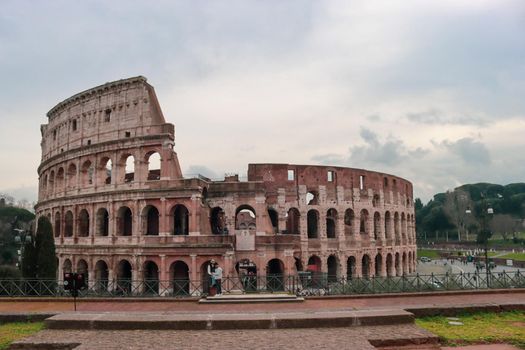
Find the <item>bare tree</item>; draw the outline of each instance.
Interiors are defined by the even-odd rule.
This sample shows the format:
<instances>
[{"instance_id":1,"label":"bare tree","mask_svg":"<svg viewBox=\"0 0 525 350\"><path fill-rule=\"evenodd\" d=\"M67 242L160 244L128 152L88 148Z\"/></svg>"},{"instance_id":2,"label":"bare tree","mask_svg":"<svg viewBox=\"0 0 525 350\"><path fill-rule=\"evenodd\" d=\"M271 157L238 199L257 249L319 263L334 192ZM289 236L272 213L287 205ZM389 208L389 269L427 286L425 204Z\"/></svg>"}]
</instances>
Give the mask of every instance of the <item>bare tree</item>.
<instances>
[{"instance_id":1,"label":"bare tree","mask_svg":"<svg viewBox=\"0 0 525 350\"><path fill-rule=\"evenodd\" d=\"M519 225L519 221L510 215L506 214L495 214L490 223L490 228L494 233L498 233L502 236L504 240L508 239L511 234L512 236L517 229L518 229Z\"/></svg>"},{"instance_id":2,"label":"bare tree","mask_svg":"<svg viewBox=\"0 0 525 350\"><path fill-rule=\"evenodd\" d=\"M471 209L473 206L469 193L459 189L455 189L454 191L446 193L445 201L443 206L446 214L457 229L458 240L461 241L462 233L466 233L468 238L468 227L472 225L472 221L476 219L471 215L466 213L467 209Z\"/></svg>"}]
</instances>

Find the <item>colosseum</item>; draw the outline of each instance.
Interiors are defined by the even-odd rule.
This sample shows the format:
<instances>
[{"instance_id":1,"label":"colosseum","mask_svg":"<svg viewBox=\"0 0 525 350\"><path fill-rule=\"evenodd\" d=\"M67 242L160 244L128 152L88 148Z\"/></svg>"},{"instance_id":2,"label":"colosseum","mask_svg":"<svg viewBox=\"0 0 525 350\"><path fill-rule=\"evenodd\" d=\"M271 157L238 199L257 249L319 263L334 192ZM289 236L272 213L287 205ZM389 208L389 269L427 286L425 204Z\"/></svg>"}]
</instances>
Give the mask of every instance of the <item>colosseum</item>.
<instances>
[{"instance_id":1,"label":"colosseum","mask_svg":"<svg viewBox=\"0 0 525 350\"><path fill-rule=\"evenodd\" d=\"M231 174L219 180L200 176L183 176L175 148L175 127L165 120L154 90L144 77L140 76L104 84L77 94L59 103L47 113L48 123L41 126L42 159L39 168L39 199L36 208L37 216L46 215L53 224L60 278L63 272L74 271L87 273L90 286L103 285L108 289L128 283L127 288L139 290L144 281L156 281L155 290L162 295L178 292L201 293L207 277L206 266L212 258L223 267L226 278L233 280L247 271L258 277L296 275L301 271L323 274L330 280L378 276L398 276L414 272L416 264L415 226L412 185L409 181L392 175L367 170L332 166L281 164L248 164L247 180Z\"/></svg>"}]
</instances>

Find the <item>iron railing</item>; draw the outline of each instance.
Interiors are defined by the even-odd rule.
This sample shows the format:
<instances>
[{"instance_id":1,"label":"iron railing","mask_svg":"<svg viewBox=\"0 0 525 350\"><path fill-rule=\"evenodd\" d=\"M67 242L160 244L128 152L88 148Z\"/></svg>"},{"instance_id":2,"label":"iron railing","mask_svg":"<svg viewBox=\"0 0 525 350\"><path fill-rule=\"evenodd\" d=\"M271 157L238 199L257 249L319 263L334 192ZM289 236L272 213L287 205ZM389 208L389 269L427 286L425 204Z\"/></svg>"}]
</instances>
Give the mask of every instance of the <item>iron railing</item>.
<instances>
[{"instance_id":1,"label":"iron railing","mask_svg":"<svg viewBox=\"0 0 525 350\"><path fill-rule=\"evenodd\" d=\"M514 272L484 273L437 274L423 275L418 274L392 277L379 277L343 279L321 273L302 273L298 275L278 275L229 277L222 279L222 287L223 293L271 293L280 292L308 296L367 294L416 292L448 291L453 290L500 289L525 288L525 274L519 270ZM168 281L150 280L135 281L123 279L113 280L86 281L86 287L79 292L79 297L198 297L209 294L210 280L194 281L183 279L177 279ZM48 296L55 297L71 295L64 288L63 284L54 280L28 279L0 279L0 297Z\"/></svg>"}]
</instances>

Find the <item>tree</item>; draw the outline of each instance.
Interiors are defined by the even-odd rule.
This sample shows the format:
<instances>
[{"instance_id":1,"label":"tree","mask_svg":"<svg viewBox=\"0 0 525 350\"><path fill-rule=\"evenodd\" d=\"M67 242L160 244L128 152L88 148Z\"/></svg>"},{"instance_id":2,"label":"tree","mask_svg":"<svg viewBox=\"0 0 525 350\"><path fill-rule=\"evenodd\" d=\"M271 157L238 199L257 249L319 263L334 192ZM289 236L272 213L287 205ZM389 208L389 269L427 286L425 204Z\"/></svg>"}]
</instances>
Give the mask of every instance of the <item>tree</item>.
<instances>
[{"instance_id":1,"label":"tree","mask_svg":"<svg viewBox=\"0 0 525 350\"><path fill-rule=\"evenodd\" d=\"M44 215L38 219L36 238L36 245L35 245L37 252L37 277L41 279L55 279L56 277L57 266L52 226L49 220Z\"/></svg>"},{"instance_id":2,"label":"tree","mask_svg":"<svg viewBox=\"0 0 525 350\"><path fill-rule=\"evenodd\" d=\"M472 204L469 193L457 187L453 192L447 192L445 195L445 200L443 204L443 208L446 214L450 219L451 223L457 228L458 241L461 241L461 234L466 231L467 223L469 219L466 210L470 208Z\"/></svg>"},{"instance_id":3,"label":"tree","mask_svg":"<svg viewBox=\"0 0 525 350\"><path fill-rule=\"evenodd\" d=\"M22 272L22 276L28 279L32 279L36 278L37 274L37 250L34 244L34 240L25 244L23 248L22 260L21 262Z\"/></svg>"},{"instance_id":4,"label":"tree","mask_svg":"<svg viewBox=\"0 0 525 350\"><path fill-rule=\"evenodd\" d=\"M501 234L504 240L508 240L509 236L513 234L517 229L519 220L518 220L507 214L495 214L490 223L490 227L493 232Z\"/></svg>"}]
</instances>

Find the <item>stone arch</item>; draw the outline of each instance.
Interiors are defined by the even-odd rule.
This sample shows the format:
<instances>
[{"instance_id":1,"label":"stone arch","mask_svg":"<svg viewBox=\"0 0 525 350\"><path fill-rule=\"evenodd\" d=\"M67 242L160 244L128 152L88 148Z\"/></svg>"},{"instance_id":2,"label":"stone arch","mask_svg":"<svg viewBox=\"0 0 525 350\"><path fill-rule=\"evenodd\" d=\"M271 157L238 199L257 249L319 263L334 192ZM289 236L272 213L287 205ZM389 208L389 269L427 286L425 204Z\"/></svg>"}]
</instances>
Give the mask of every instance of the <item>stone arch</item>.
<instances>
[{"instance_id":1,"label":"stone arch","mask_svg":"<svg viewBox=\"0 0 525 350\"><path fill-rule=\"evenodd\" d=\"M97 176L98 180L97 180L100 185L106 185L111 184L112 180L113 163L110 157L105 156L100 160L98 169L97 170Z\"/></svg>"},{"instance_id":2,"label":"stone arch","mask_svg":"<svg viewBox=\"0 0 525 350\"><path fill-rule=\"evenodd\" d=\"M352 278L357 277L356 274L356 266L357 268L356 262L356 258L353 256L351 256L347 258L347 280L352 280Z\"/></svg>"},{"instance_id":3,"label":"stone arch","mask_svg":"<svg viewBox=\"0 0 525 350\"><path fill-rule=\"evenodd\" d=\"M401 235L403 244L406 244L407 234L406 230L407 228L407 221L405 215L405 213L402 213L401 216Z\"/></svg>"},{"instance_id":4,"label":"stone arch","mask_svg":"<svg viewBox=\"0 0 525 350\"><path fill-rule=\"evenodd\" d=\"M394 270L392 254L390 253L388 253L386 259L386 269L387 277L391 277L394 276Z\"/></svg>"},{"instance_id":5,"label":"stone arch","mask_svg":"<svg viewBox=\"0 0 525 350\"><path fill-rule=\"evenodd\" d=\"M124 259L119 261L116 272L116 283L117 281L116 289L117 293L122 294L127 294L131 293L132 289L132 265L128 260Z\"/></svg>"},{"instance_id":6,"label":"stone arch","mask_svg":"<svg viewBox=\"0 0 525 350\"><path fill-rule=\"evenodd\" d=\"M355 215L353 210L349 208L350 209L346 209L344 217L345 231L345 235L348 236L352 236L354 232L354 229Z\"/></svg>"},{"instance_id":7,"label":"stone arch","mask_svg":"<svg viewBox=\"0 0 525 350\"><path fill-rule=\"evenodd\" d=\"M407 268L407 256L406 252L403 252L402 255L402 274L404 275L408 273Z\"/></svg>"},{"instance_id":8,"label":"stone arch","mask_svg":"<svg viewBox=\"0 0 525 350\"><path fill-rule=\"evenodd\" d=\"M48 188L48 183L49 179L48 181L49 176L46 173L43 177L42 186L42 192L47 194Z\"/></svg>"},{"instance_id":9,"label":"stone arch","mask_svg":"<svg viewBox=\"0 0 525 350\"><path fill-rule=\"evenodd\" d=\"M63 273L71 273L73 272L72 267L72 263L70 259L65 259L62 266Z\"/></svg>"},{"instance_id":10,"label":"stone arch","mask_svg":"<svg viewBox=\"0 0 525 350\"><path fill-rule=\"evenodd\" d=\"M142 213L143 227L143 231L145 235L154 236L159 236L159 221L160 221L159 217L160 215L158 209L153 205L148 205L144 207Z\"/></svg>"},{"instance_id":11,"label":"stone arch","mask_svg":"<svg viewBox=\"0 0 525 350\"><path fill-rule=\"evenodd\" d=\"M89 186L93 184L94 168L93 164L90 160L86 160L82 165L81 170L81 185L85 187L85 186Z\"/></svg>"},{"instance_id":12,"label":"stone arch","mask_svg":"<svg viewBox=\"0 0 525 350\"><path fill-rule=\"evenodd\" d=\"M370 278L371 274L371 260L369 255L368 254L364 254L362 258L362 270L361 268L363 278Z\"/></svg>"},{"instance_id":13,"label":"stone arch","mask_svg":"<svg viewBox=\"0 0 525 350\"><path fill-rule=\"evenodd\" d=\"M327 274L328 282L336 282L338 278L339 274L339 261L336 255L330 255L327 259Z\"/></svg>"},{"instance_id":14,"label":"stone arch","mask_svg":"<svg viewBox=\"0 0 525 350\"><path fill-rule=\"evenodd\" d=\"M338 214L336 209L332 208L331 208L327 211L326 216L326 234L327 238L336 238L337 236L337 230Z\"/></svg>"},{"instance_id":15,"label":"stone arch","mask_svg":"<svg viewBox=\"0 0 525 350\"><path fill-rule=\"evenodd\" d=\"M147 153L145 157L145 161L148 166L148 175L147 180L150 181L156 180L160 180L161 174L162 160L159 152L157 151L151 151Z\"/></svg>"},{"instance_id":16,"label":"stone arch","mask_svg":"<svg viewBox=\"0 0 525 350\"><path fill-rule=\"evenodd\" d=\"M90 280L89 279L89 275L88 274L89 270L88 268L88 264L85 259L81 259L77 261L77 265L76 272L79 273L83 274L86 281Z\"/></svg>"},{"instance_id":17,"label":"stone arch","mask_svg":"<svg viewBox=\"0 0 525 350\"><path fill-rule=\"evenodd\" d=\"M96 235L99 236L108 236L109 234L109 214L107 209L105 208L100 208L97 210L96 217Z\"/></svg>"},{"instance_id":18,"label":"stone arch","mask_svg":"<svg viewBox=\"0 0 525 350\"><path fill-rule=\"evenodd\" d=\"M70 163L67 169L67 178L68 188L71 189L75 188L77 185L77 168L75 164L74 163Z\"/></svg>"},{"instance_id":19,"label":"stone arch","mask_svg":"<svg viewBox=\"0 0 525 350\"><path fill-rule=\"evenodd\" d=\"M68 210L65 215L64 221L65 220L64 236L67 237L73 237L74 221L74 217L72 211Z\"/></svg>"},{"instance_id":20,"label":"stone arch","mask_svg":"<svg viewBox=\"0 0 525 350\"><path fill-rule=\"evenodd\" d=\"M319 203L319 195L317 191L311 190L307 192L306 197L306 204L309 205L318 205Z\"/></svg>"},{"instance_id":21,"label":"stone arch","mask_svg":"<svg viewBox=\"0 0 525 350\"><path fill-rule=\"evenodd\" d=\"M316 255L312 255L309 257L307 269L313 272L321 272L322 270L322 260Z\"/></svg>"},{"instance_id":22,"label":"stone arch","mask_svg":"<svg viewBox=\"0 0 525 350\"><path fill-rule=\"evenodd\" d=\"M288 211L287 215L286 228L287 233L292 234L300 234L300 213L298 209L296 208L290 208Z\"/></svg>"},{"instance_id":23,"label":"stone arch","mask_svg":"<svg viewBox=\"0 0 525 350\"><path fill-rule=\"evenodd\" d=\"M56 177L56 190L55 192L63 191L65 187L65 172L63 167L60 167L57 172Z\"/></svg>"},{"instance_id":24,"label":"stone arch","mask_svg":"<svg viewBox=\"0 0 525 350\"><path fill-rule=\"evenodd\" d=\"M380 196L378 194L374 194L372 201L372 204L374 208L378 207L380 202Z\"/></svg>"},{"instance_id":25,"label":"stone arch","mask_svg":"<svg viewBox=\"0 0 525 350\"><path fill-rule=\"evenodd\" d=\"M55 171L53 170L51 170L49 177L49 193L54 193L55 189Z\"/></svg>"},{"instance_id":26,"label":"stone arch","mask_svg":"<svg viewBox=\"0 0 525 350\"><path fill-rule=\"evenodd\" d=\"M225 234L227 233L226 222L225 214L224 210L220 207L215 207L211 209L210 214L210 220L211 230L213 234Z\"/></svg>"},{"instance_id":27,"label":"stone arch","mask_svg":"<svg viewBox=\"0 0 525 350\"><path fill-rule=\"evenodd\" d=\"M273 208L268 208L268 213L272 227L273 231L273 233L278 233L278 226L279 216L277 210L276 210Z\"/></svg>"},{"instance_id":28,"label":"stone arch","mask_svg":"<svg viewBox=\"0 0 525 350\"><path fill-rule=\"evenodd\" d=\"M381 231L380 233L381 225L381 218L379 212L375 212L374 215L374 239L377 240L381 238Z\"/></svg>"},{"instance_id":29,"label":"stone arch","mask_svg":"<svg viewBox=\"0 0 525 350\"><path fill-rule=\"evenodd\" d=\"M391 224L391 215L389 211L386 211L385 214L385 221L384 230L386 239L392 239Z\"/></svg>"},{"instance_id":30,"label":"stone arch","mask_svg":"<svg viewBox=\"0 0 525 350\"><path fill-rule=\"evenodd\" d=\"M382 274L383 258L381 254L379 253L377 253L375 259L375 276L380 277Z\"/></svg>"},{"instance_id":31,"label":"stone arch","mask_svg":"<svg viewBox=\"0 0 525 350\"><path fill-rule=\"evenodd\" d=\"M170 273L172 284L173 295L189 295L190 291L189 288L190 286L189 269L188 265L184 262L179 260L174 262L170 265Z\"/></svg>"},{"instance_id":32,"label":"stone arch","mask_svg":"<svg viewBox=\"0 0 525 350\"><path fill-rule=\"evenodd\" d=\"M180 204L176 204L171 210L170 216L172 223L172 231L173 235L189 235L189 212L185 205Z\"/></svg>"},{"instance_id":33,"label":"stone arch","mask_svg":"<svg viewBox=\"0 0 525 350\"><path fill-rule=\"evenodd\" d=\"M124 169L124 176L123 181L126 183L133 182L135 178L135 157L132 155L128 153L129 154L125 154L122 158L122 161Z\"/></svg>"},{"instance_id":34,"label":"stone arch","mask_svg":"<svg viewBox=\"0 0 525 350\"><path fill-rule=\"evenodd\" d=\"M396 276L401 276L402 274L401 262L400 255L397 251L395 254L395 266Z\"/></svg>"},{"instance_id":35,"label":"stone arch","mask_svg":"<svg viewBox=\"0 0 525 350\"><path fill-rule=\"evenodd\" d=\"M369 215L367 210L366 209L362 209L360 213L360 234L367 235L369 234L368 229Z\"/></svg>"},{"instance_id":36,"label":"stone arch","mask_svg":"<svg viewBox=\"0 0 525 350\"><path fill-rule=\"evenodd\" d=\"M237 208L235 214L235 228L238 230L246 230L244 229L255 230L256 228L256 212L251 206L247 205L242 205Z\"/></svg>"},{"instance_id":37,"label":"stone arch","mask_svg":"<svg viewBox=\"0 0 525 350\"><path fill-rule=\"evenodd\" d=\"M400 223L399 214L400 213L396 212L394 214L394 229L395 243L396 245L400 245L401 244L400 229Z\"/></svg>"},{"instance_id":38,"label":"stone arch","mask_svg":"<svg viewBox=\"0 0 525 350\"><path fill-rule=\"evenodd\" d=\"M98 260L95 265L95 277L94 281L95 285L95 290L100 291L107 291L108 287L109 271L107 263L103 260Z\"/></svg>"},{"instance_id":39,"label":"stone arch","mask_svg":"<svg viewBox=\"0 0 525 350\"><path fill-rule=\"evenodd\" d=\"M60 237L61 235L61 214L60 212L56 212L55 214L54 223L54 229L55 237Z\"/></svg>"},{"instance_id":40,"label":"stone arch","mask_svg":"<svg viewBox=\"0 0 525 350\"><path fill-rule=\"evenodd\" d=\"M159 294L159 271L158 267L156 263L150 260L149 260L144 263L143 273L144 279L145 294Z\"/></svg>"},{"instance_id":41,"label":"stone arch","mask_svg":"<svg viewBox=\"0 0 525 350\"><path fill-rule=\"evenodd\" d=\"M266 268L267 276L266 275L267 282L267 286L268 290L273 291L280 291L284 290L284 263L279 259L275 258L268 261Z\"/></svg>"},{"instance_id":42,"label":"stone arch","mask_svg":"<svg viewBox=\"0 0 525 350\"><path fill-rule=\"evenodd\" d=\"M318 238L319 224L319 215L317 210L313 209L312 209L308 211L307 216L307 232L308 238Z\"/></svg>"},{"instance_id":43,"label":"stone arch","mask_svg":"<svg viewBox=\"0 0 525 350\"><path fill-rule=\"evenodd\" d=\"M81 237L88 237L90 233L90 216L87 210L83 209L79 212L78 217L78 236Z\"/></svg>"},{"instance_id":44,"label":"stone arch","mask_svg":"<svg viewBox=\"0 0 525 350\"><path fill-rule=\"evenodd\" d=\"M117 236L132 236L132 231L133 223L132 212L130 208L126 206L121 206L117 212Z\"/></svg>"}]
</instances>

